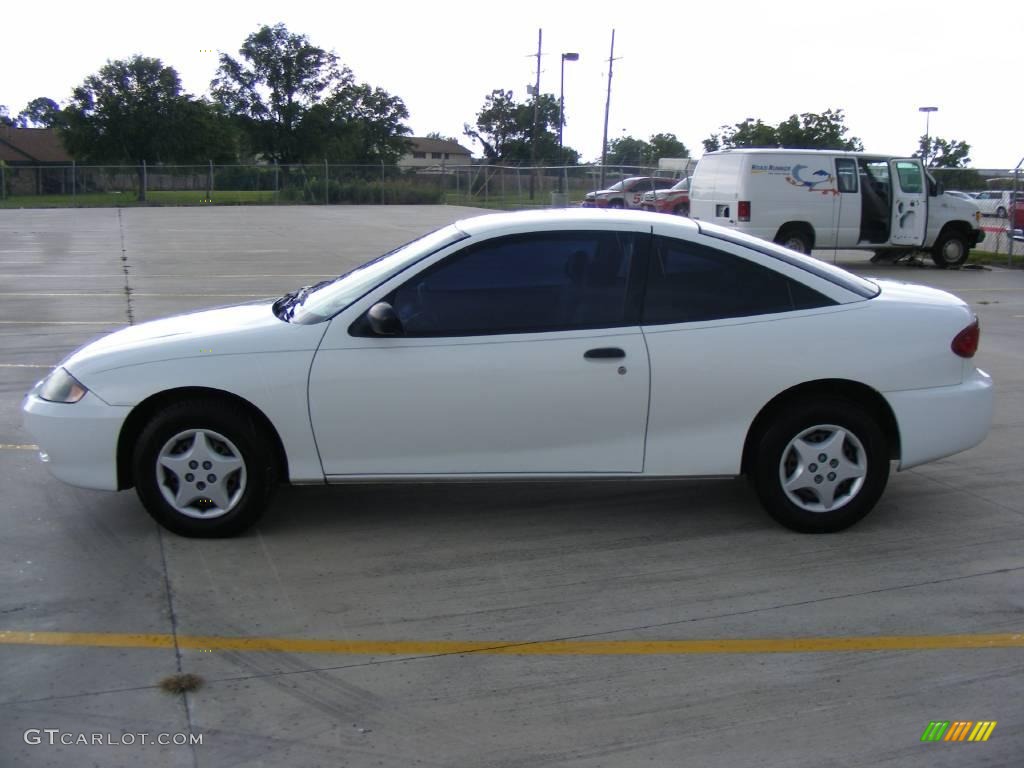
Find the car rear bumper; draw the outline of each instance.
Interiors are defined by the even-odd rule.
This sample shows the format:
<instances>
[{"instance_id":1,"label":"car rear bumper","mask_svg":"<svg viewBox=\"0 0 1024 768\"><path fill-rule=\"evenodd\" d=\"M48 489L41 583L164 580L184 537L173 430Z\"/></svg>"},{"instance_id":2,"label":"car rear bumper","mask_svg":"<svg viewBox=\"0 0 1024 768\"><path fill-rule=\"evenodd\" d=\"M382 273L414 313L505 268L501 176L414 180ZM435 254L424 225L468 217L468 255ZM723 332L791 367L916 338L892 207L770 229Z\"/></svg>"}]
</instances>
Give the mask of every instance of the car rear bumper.
<instances>
[{"instance_id":1,"label":"car rear bumper","mask_svg":"<svg viewBox=\"0 0 1024 768\"><path fill-rule=\"evenodd\" d=\"M26 396L22 406L24 427L39 446L41 457L56 477L72 485L101 490L117 490L117 441L123 423L130 411L129 406L111 406L89 391L78 403L70 404L48 402L31 393Z\"/></svg>"},{"instance_id":2,"label":"car rear bumper","mask_svg":"<svg viewBox=\"0 0 1024 768\"><path fill-rule=\"evenodd\" d=\"M969 449L983 441L991 428L993 409L993 385L991 377L985 372L975 368L960 385L885 393L895 416L900 435L901 451L899 469L906 469Z\"/></svg>"}]
</instances>

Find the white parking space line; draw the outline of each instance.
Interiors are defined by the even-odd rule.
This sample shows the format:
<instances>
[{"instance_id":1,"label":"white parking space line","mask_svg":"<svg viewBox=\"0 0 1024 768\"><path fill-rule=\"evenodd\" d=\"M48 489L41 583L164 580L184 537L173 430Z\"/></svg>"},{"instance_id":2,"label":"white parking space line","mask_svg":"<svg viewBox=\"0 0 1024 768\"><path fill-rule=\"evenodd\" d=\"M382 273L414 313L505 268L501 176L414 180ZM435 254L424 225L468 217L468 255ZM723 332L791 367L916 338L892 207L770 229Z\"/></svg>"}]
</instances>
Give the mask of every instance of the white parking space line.
<instances>
[{"instance_id":1,"label":"white parking space line","mask_svg":"<svg viewBox=\"0 0 1024 768\"><path fill-rule=\"evenodd\" d=\"M0 324L11 325L127 325L127 321L114 321L110 320L106 321L24 321L0 320Z\"/></svg>"},{"instance_id":2,"label":"white parking space line","mask_svg":"<svg viewBox=\"0 0 1024 768\"><path fill-rule=\"evenodd\" d=\"M0 444L0 450L17 450L32 451L39 450L39 446L32 444Z\"/></svg>"},{"instance_id":3,"label":"white parking space line","mask_svg":"<svg viewBox=\"0 0 1024 768\"><path fill-rule=\"evenodd\" d=\"M0 363L0 368L29 368L48 369L56 366L53 364L34 364L4 363Z\"/></svg>"},{"instance_id":4,"label":"white parking space line","mask_svg":"<svg viewBox=\"0 0 1024 768\"><path fill-rule=\"evenodd\" d=\"M132 297L186 297L191 298L195 297L230 298L258 298L270 296L267 292L261 293L165 293L159 292L153 293L137 292L133 290ZM50 297L123 297L126 293L122 292L74 292L54 293L32 292L0 292L0 297L33 297L37 298Z\"/></svg>"},{"instance_id":5,"label":"white parking space line","mask_svg":"<svg viewBox=\"0 0 1024 768\"><path fill-rule=\"evenodd\" d=\"M162 278L179 278L192 277L201 279L216 278L236 279L243 278L280 278L337 277L339 273L297 273L275 274L244 274L240 273L228 274L186 275L181 273L169 274L144 274L132 272L131 277L137 279ZM8 274L0 273L0 278L8 277L13 278L65 278L82 279L123 277L123 273L73 274L39 273L14 273Z\"/></svg>"}]
</instances>

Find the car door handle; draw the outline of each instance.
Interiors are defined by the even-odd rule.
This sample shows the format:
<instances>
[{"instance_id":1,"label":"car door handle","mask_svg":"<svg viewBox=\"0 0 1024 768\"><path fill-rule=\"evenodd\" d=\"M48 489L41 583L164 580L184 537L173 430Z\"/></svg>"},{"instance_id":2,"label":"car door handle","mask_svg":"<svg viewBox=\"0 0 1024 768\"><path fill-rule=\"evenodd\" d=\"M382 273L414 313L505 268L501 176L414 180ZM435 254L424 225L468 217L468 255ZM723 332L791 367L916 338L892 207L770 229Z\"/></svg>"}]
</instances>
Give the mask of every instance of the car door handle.
<instances>
[{"instance_id":1,"label":"car door handle","mask_svg":"<svg viewBox=\"0 0 1024 768\"><path fill-rule=\"evenodd\" d=\"M618 359L626 357L625 351L620 348L612 347L605 347L603 348L597 348L589 350L584 354L584 359Z\"/></svg>"}]
</instances>

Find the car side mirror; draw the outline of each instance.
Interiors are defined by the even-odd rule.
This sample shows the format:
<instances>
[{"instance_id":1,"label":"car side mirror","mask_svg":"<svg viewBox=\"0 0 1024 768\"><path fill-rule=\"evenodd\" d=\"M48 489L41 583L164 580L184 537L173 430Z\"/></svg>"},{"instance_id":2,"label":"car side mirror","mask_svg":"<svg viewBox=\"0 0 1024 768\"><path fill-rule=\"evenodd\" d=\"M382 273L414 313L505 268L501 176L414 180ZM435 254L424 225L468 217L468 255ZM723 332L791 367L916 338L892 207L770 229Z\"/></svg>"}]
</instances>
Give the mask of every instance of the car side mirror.
<instances>
[{"instance_id":1,"label":"car side mirror","mask_svg":"<svg viewBox=\"0 0 1024 768\"><path fill-rule=\"evenodd\" d=\"M402 334L403 330L401 321L391 304L387 302L378 302L369 309L366 315L370 328L376 336L396 336Z\"/></svg>"}]
</instances>

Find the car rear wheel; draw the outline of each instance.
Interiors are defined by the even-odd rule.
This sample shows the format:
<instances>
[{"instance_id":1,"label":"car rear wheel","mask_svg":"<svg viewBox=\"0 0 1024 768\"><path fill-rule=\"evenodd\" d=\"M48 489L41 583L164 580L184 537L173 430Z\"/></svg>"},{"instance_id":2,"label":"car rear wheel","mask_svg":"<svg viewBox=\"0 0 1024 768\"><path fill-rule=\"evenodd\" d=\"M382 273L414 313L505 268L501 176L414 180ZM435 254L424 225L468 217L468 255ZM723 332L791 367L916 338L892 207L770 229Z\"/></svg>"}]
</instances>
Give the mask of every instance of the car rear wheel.
<instances>
[{"instance_id":1,"label":"car rear wheel","mask_svg":"<svg viewBox=\"0 0 1024 768\"><path fill-rule=\"evenodd\" d=\"M686 217L689 216L690 209L688 204L682 204L675 207L674 212L677 215Z\"/></svg>"},{"instance_id":2,"label":"car rear wheel","mask_svg":"<svg viewBox=\"0 0 1024 768\"><path fill-rule=\"evenodd\" d=\"M851 401L823 399L781 411L763 432L757 444L752 478L763 507L782 525L799 532L824 533L845 529L861 519L875 506L887 483L889 471L888 449L883 431L869 412Z\"/></svg>"},{"instance_id":3,"label":"car rear wheel","mask_svg":"<svg viewBox=\"0 0 1024 768\"><path fill-rule=\"evenodd\" d=\"M614 209L624 209L624 204L623 200L619 199L609 201L608 207Z\"/></svg>"},{"instance_id":4,"label":"car rear wheel","mask_svg":"<svg viewBox=\"0 0 1024 768\"><path fill-rule=\"evenodd\" d=\"M222 537L236 535L255 523L265 510L277 479L277 468L269 441L250 414L233 404L207 400L186 400L157 414L141 432L134 456L134 475L137 492L149 514L168 530L187 537Z\"/></svg>"}]
</instances>

